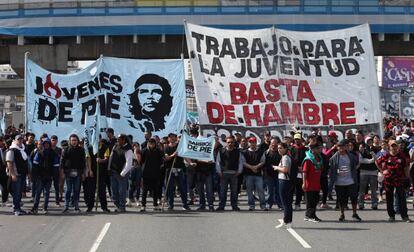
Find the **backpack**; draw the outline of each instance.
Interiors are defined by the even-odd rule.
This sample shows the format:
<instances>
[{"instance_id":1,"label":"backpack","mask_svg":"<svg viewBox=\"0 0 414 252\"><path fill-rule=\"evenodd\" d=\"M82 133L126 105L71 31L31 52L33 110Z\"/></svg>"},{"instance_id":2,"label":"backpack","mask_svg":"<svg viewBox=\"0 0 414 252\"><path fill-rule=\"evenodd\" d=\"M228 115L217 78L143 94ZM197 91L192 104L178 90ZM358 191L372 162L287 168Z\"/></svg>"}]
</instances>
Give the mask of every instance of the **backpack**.
<instances>
[{"instance_id":1,"label":"backpack","mask_svg":"<svg viewBox=\"0 0 414 252\"><path fill-rule=\"evenodd\" d=\"M291 155L287 155L290 157L291 161L291 166L289 171L286 175L290 181L294 184L295 180L297 177L299 170L299 164L298 159L295 158Z\"/></svg>"}]
</instances>

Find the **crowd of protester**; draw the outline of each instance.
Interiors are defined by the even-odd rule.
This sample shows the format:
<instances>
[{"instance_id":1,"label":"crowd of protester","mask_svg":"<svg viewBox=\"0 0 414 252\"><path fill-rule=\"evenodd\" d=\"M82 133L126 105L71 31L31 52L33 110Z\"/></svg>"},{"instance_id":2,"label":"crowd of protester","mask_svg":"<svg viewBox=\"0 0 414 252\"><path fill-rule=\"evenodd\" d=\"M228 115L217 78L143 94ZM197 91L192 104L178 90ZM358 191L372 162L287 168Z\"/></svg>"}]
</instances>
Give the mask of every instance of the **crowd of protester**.
<instances>
[{"instance_id":1,"label":"crowd of protester","mask_svg":"<svg viewBox=\"0 0 414 252\"><path fill-rule=\"evenodd\" d=\"M105 137L100 139L98 154L75 134L60 141L57 136L46 133L40 136L29 133L23 133L24 129L8 128L6 135L0 138L0 181L3 206L12 207L15 216L26 214L22 207L22 197L32 196L29 214L48 213L50 191L53 185L55 198L51 200L67 214L72 206L75 212L80 213L80 195L82 190L87 212L91 212L98 200L101 209L105 212L123 213L130 207L136 206L143 212L147 211L147 197L152 196L153 211L160 211L164 201L168 210L174 210L175 198L180 197L182 210L188 211L197 202L196 211L225 211L228 192L230 196L230 206L233 211L240 211L238 198L242 191L246 191L249 211L277 209L283 211L283 226L290 227L294 210L301 209L302 201L306 202L305 221L320 222L316 209L331 209L326 201L336 199L336 209L340 212L338 221L345 221L345 211L351 203L353 221L361 221L357 211L365 209L365 201L370 200L371 210L378 210L378 203L385 200L389 221L394 223L396 213L400 214L403 221L410 222L407 212L407 197L412 196L412 182L414 178L414 170L411 166L414 160L414 121L405 121L387 117L384 121L384 137L368 132L348 130L340 140L335 131L329 131L325 136L316 128L306 137L300 130L290 132L281 138L265 132L262 139L241 136L238 132L221 140L216 136L214 150L214 162L191 160L177 156L178 136L172 133L162 138L152 136L151 132L145 132L145 141L141 143L134 142L131 135L121 134L115 137L113 129L107 128ZM198 127L192 127L188 132L194 137L199 136ZM108 200L113 202L115 209L110 209ZM42 194L43 204L39 211ZM8 201L11 193L12 202Z\"/></svg>"}]
</instances>

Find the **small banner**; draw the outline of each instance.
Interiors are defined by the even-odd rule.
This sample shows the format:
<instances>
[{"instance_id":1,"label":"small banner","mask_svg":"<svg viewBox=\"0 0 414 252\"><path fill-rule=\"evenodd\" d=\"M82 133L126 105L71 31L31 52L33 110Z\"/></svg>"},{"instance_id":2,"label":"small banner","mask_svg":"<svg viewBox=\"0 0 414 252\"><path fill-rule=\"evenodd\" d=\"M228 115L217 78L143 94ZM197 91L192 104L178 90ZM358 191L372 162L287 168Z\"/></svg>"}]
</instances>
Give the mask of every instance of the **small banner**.
<instances>
[{"instance_id":1,"label":"small banner","mask_svg":"<svg viewBox=\"0 0 414 252\"><path fill-rule=\"evenodd\" d=\"M214 147L215 141L214 137L202 138L195 138L190 136L185 132L182 133L181 139L177 148L177 155L181 157L205 161L214 161Z\"/></svg>"}]
</instances>

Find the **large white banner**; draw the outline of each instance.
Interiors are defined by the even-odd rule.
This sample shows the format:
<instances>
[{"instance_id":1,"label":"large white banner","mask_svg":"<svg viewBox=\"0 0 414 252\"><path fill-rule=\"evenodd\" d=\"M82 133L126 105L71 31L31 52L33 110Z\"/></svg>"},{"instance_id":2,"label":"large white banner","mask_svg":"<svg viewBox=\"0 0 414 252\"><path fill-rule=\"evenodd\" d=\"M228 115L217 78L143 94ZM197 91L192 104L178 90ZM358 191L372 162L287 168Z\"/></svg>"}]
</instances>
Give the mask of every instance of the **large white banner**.
<instances>
[{"instance_id":1,"label":"large white banner","mask_svg":"<svg viewBox=\"0 0 414 252\"><path fill-rule=\"evenodd\" d=\"M277 132L290 130L294 126L306 128L334 129L340 131L345 128L355 128L364 127L368 130L379 131L381 115L379 96L370 30L367 24L347 29L323 32L296 32L271 28L254 30L223 30L186 23L186 34L194 81L200 124L205 133L230 134L233 130L249 132L254 135L265 129Z\"/></svg>"},{"instance_id":2,"label":"large white banner","mask_svg":"<svg viewBox=\"0 0 414 252\"><path fill-rule=\"evenodd\" d=\"M78 73L64 75L52 73L40 67L30 60L27 61L26 78L26 110L28 131L41 135L42 133L55 134L61 139L67 139L70 134L74 133L82 137L85 131L85 121L93 122L95 113L98 103L100 110L99 125L103 125L100 131L103 132L106 127L114 128L115 134L123 133L134 136L134 141L142 142L144 138L143 133L149 131L161 137L173 132L178 133L183 128L186 118L186 101L183 60L139 60L103 57Z\"/></svg>"}]
</instances>

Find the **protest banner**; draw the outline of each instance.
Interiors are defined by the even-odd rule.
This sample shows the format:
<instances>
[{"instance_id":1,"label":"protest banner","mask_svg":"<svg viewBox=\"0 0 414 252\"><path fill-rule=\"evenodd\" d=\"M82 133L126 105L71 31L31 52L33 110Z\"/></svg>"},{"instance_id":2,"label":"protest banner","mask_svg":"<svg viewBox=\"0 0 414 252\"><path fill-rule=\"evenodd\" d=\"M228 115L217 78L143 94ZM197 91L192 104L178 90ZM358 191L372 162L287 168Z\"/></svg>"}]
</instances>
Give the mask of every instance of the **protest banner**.
<instances>
[{"instance_id":1,"label":"protest banner","mask_svg":"<svg viewBox=\"0 0 414 252\"><path fill-rule=\"evenodd\" d=\"M186 117L186 101L183 60L140 60L102 57L86 68L76 73L65 75L52 73L42 68L29 59L27 60L25 84L26 94L26 110L27 130L39 136L45 132L56 135L61 139L67 139L70 134L74 133L80 136L84 135L86 117L91 117L89 121L92 122L99 103L99 125L104 125L114 129L116 135L122 133L133 135L134 141L144 142L144 131L151 131L153 135L165 136L172 132L179 133L185 123ZM102 132L106 128L100 128Z\"/></svg>"},{"instance_id":2,"label":"protest banner","mask_svg":"<svg viewBox=\"0 0 414 252\"><path fill-rule=\"evenodd\" d=\"M177 155L181 157L205 161L214 161L214 151L215 139L211 136L207 138L195 138L190 136L185 132L183 132L179 144L177 148Z\"/></svg>"},{"instance_id":3,"label":"protest banner","mask_svg":"<svg viewBox=\"0 0 414 252\"><path fill-rule=\"evenodd\" d=\"M186 23L186 35L192 70L200 124L204 136L213 132L219 135L229 135L237 131L244 131L248 135L260 134L264 130L287 133L294 126L305 130L315 128L323 130L333 129L340 131L346 128L363 129L379 133L381 120L380 100L369 27L367 24L341 30L322 32L296 32L271 28L254 30L223 30Z\"/></svg>"}]
</instances>

